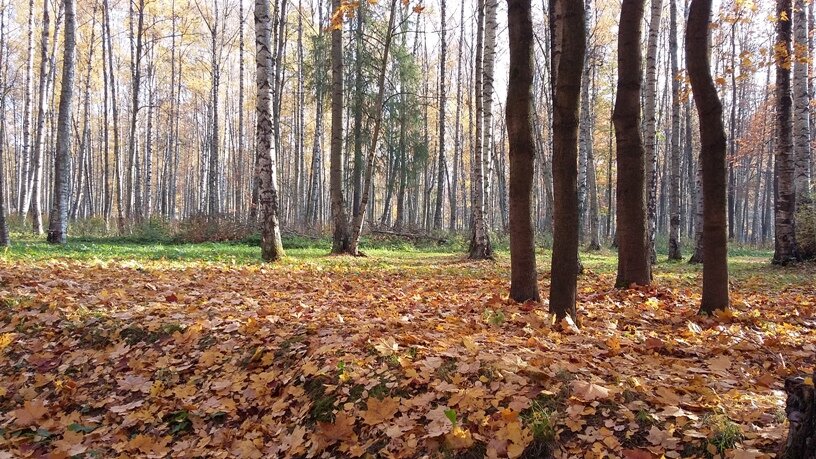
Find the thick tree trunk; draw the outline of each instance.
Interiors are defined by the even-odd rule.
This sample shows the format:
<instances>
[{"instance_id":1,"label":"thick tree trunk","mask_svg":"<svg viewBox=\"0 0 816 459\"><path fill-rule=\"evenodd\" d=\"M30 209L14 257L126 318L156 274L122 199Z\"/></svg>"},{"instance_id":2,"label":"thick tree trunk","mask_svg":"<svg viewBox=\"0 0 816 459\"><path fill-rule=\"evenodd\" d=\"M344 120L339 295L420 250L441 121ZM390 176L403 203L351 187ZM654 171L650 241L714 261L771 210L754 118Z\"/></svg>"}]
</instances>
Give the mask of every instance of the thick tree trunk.
<instances>
[{"instance_id":1,"label":"thick tree trunk","mask_svg":"<svg viewBox=\"0 0 816 459\"><path fill-rule=\"evenodd\" d=\"M624 0L622 4L618 48L618 66L619 72L614 116L617 150L618 176L617 185L617 221L619 252L616 284L617 288L626 288L633 284L648 285L651 281L651 270L645 187L646 175L646 153L641 136L640 114L642 76L642 63L640 41L645 0Z\"/></svg>"},{"instance_id":2,"label":"thick tree trunk","mask_svg":"<svg viewBox=\"0 0 816 459\"><path fill-rule=\"evenodd\" d=\"M257 90L256 107L257 118L256 131L256 142L258 165L259 199L262 238L261 243L262 259L268 262L278 260L284 256L278 219L278 207L279 199L277 186L275 156L272 152L273 144L273 133L271 103L272 55L271 50L271 23L269 3L267 0L256 0L254 15L256 42L256 86Z\"/></svg>"},{"instance_id":3,"label":"thick tree trunk","mask_svg":"<svg viewBox=\"0 0 816 459\"><path fill-rule=\"evenodd\" d=\"M775 47L777 106L777 147L775 151L774 174L776 187L774 204L775 212L775 247L773 263L784 265L800 260L795 233L795 217L796 197L794 185L795 167L792 130L793 125L790 69L792 62L791 35L792 1L788 0L777 0L777 17L787 16L787 20L778 20L776 24L777 42Z\"/></svg>"},{"instance_id":4,"label":"thick tree trunk","mask_svg":"<svg viewBox=\"0 0 816 459\"><path fill-rule=\"evenodd\" d=\"M816 373L808 381L801 377L790 377L785 382L785 391L787 395L787 399L785 412L789 422L789 432L782 456L783 459L816 459L816 390L814 390L813 380L816 379Z\"/></svg>"},{"instance_id":5,"label":"thick tree trunk","mask_svg":"<svg viewBox=\"0 0 816 459\"><path fill-rule=\"evenodd\" d=\"M580 86L580 77L584 61L586 45L585 34L585 12L583 2L571 0L550 0L550 11L553 27L553 53L551 77L554 94L553 133L554 224L550 295L550 311L560 320L567 316L576 317L575 305L577 292L579 224L577 193L577 170ZM570 50L563 54L558 50Z\"/></svg>"},{"instance_id":6,"label":"thick tree trunk","mask_svg":"<svg viewBox=\"0 0 816 459\"><path fill-rule=\"evenodd\" d=\"M52 208L48 234L48 243L64 244L67 240L68 220L70 201L70 169L71 141L70 124L73 90L76 40L75 35L76 23L74 9L74 0L64 0L65 28L63 63L56 144L57 148L55 163L54 200Z\"/></svg>"},{"instance_id":7,"label":"thick tree trunk","mask_svg":"<svg viewBox=\"0 0 816 459\"><path fill-rule=\"evenodd\" d=\"M510 59L508 89L506 108L506 119L509 143L510 177L509 215L511 272L510 298L519 302L540 299L536 275L535 242L531 210L532 191L535 156L535 147L533 138L531 117L533 72L532 57L533 34L531 4L531 0L509 0L508 5Z\"/></svg>"},{"instance_id":8,"label":"thick tree trunk","mask_svg":"<svg viewBox=\"0 0 816 459\"><path fill-rule=\"evenodd\" d=\"M711 45L709 25L710 21L712 0L691 0L686 36L686 57L688 72L699 117L701 145L700 160L702 164L703 202L703 245L705 249L703 255L703 291L700 312L707 313L727 308L729 304L727 255L727 226L726 139L722 116L722 106L710 70L710 53Z\"/></svg>"}]
</instances>

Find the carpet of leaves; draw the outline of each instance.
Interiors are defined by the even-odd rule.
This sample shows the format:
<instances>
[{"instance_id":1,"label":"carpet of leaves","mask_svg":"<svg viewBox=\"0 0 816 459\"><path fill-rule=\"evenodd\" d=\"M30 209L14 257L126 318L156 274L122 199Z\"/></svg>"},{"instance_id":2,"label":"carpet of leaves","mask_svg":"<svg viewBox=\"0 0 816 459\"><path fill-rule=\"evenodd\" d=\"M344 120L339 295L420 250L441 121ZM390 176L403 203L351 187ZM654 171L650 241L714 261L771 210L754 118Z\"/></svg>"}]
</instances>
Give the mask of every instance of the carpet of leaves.
<instances>
[{"instance_id":1,"label":"carpet of leaves","mask_svg":"<svg viewBox=\"0 0 816 459\"><path fill-rule=\"evenodd\" d=\"M786 434L782 386L785 376L812 371L816 323L816 290L813 265L790 271L811 282L783 282L764 265L733 283L733 311L710 319L697 316L699 272L685 279L659 275L655 287L619 291L611 288L614 274L588 271L579 280L579 324L554 324L543 305L507 302L506 263L483 268L451 256L438 267L394 266L339 258L320 263L300 262L280 266L58 261L0 264L0 457L548 457L709 457L750 458L773 457ZM550 279L542 273L541 288L545 293Z\"/></svg>"}]
</instances>

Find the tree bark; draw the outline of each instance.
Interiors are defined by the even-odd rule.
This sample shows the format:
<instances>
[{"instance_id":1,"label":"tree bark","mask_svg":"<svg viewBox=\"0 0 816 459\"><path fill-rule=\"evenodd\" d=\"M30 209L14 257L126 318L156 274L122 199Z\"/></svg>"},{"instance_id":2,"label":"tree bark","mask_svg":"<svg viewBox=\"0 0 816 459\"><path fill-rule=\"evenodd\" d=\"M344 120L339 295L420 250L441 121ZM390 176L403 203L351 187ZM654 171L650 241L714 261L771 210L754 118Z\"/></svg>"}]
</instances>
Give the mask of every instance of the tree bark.
<instances>
[{"instance_id":1,"label":"tree bark","mask_svg":"<svg viewBox=\"0 0 816 459\"><path fill-rule=\"evenodd\" d=\"M669 44L671 72L671 92L672 102L671 135L670 166L669 193L669 209L670 219L668 260L682 260L680 241L680 142L680 88L677 49L677 0L670 0L670 17Z\"/></svg>"},{"instance_id":2,"label":"tree bark","mask_svg":"<svg viewBox=\"0 0 816 459\"><path fill-rule=\"evenodd\" d=\"M531 209L532 191L535 156L535 147L533 138L531 117L533 72L532 57L533 32L531 6L531 0L509 0L508 5L508 15L510 58L506 116L509 145L509 170L510 174L509 211L511 273L510 296L514 301L540 300L536 274L535 243Z\"/></svg>"},{"instance_id":3,"label":"tree bark","mask_svg":"<svg viewBox=\"0 0 816 459\"><path fill-rule=\"evenodd\" d=\"M272 58L271 47L271 23L269 3L267 0L256 0L254 15L256 42L256 86L257 90L256 107L257 116L256 133L256 143L258 163L259 200L261 222L261 251L262 259L267 262L279 260L284 256L278 218L278 207L279 199L277 186L275 156L272 152L273 144L273 133L271 103Z\"/></svg>"},{"instance_id":4,"label":"tree bark","mask_svg":"<svg viewBox=\"0 0 816 459\"><path fill-rule=\"evenodd\" d=\"M331 64L332 72L331 115L330 189L331 199L331 211L334 229L333 236L332 253L338 254L345 253L350 253L350 242L349 225L343 188L343 171L344 167L343 148L343 65L342 14L340 10L341 0L332 0L333 16L340 14L339 23L332 23L331 42Z\"/></svg>"},{"instance_id":5,"label":"tree bark","mask_svg":"<svg viewBox=\"0 0 816 459\"><path fill-rule=\"evenodd\" d=\"M485 31L486 1L495 2L495 0L478 0L477 25L476 62L475 74L476 110L475 144L472 163L473 173L472 235L470 244L469 255L470 259L480 260L493 258L493 251L488 234L485 213L485 207L486 199L484 170L486 145L483 144L489 136L484 132L488 131L485 113L484 99L485 91L483 91L485 74L484 67L484 53L487 47L483 45Z\"/></svg>"},{"instance_id":6,"label":"tree bark","mask_svg":"<svg viewBox=\"0 0 816 459\"><path fill-rule=\"evenodd\" d=\"M816 378L816 373L809 378L810 382L801 377L790 377L785 382L785 390L787 397L785 413L789 421L789 432L782 456L783 459L816 459L816 392L812 381Z\"/></svg>"},{"instance_id":7,"label":"tree bark","mask_svg":"<svg viewBox=\"0 0 816 459\"><path fill-rule=\"evenodd\" d=\"M553 157L552 161L554 196L553 252L552 257L550 295L550 310L559 321L567 316L576 317L575 305L577 292L579 225L577 194L577 166L580 90L580 78L586 51L585 11L583 2L571 0L550 0L550 12L553 26L553 53L551 77L554 95L553 104ZM570 50L561 54L560 50Z\"/></svg>"},{"instance_id":8,"label":"tree bark","mask_svg":"<svg viewBox=\"0 0 816 459\"><path fill-rule=\"evenodd\" d=\"M42 186L43 164L43 147L45 132L45 119L48 108L46 89L49 85L48 56L48 46L50 19L49 6L49 0L43 0L43 11L42 30L40 48L40 57L38 95L38 106L31 162L31 189L30 208L32 215L33 230L35 234L42 234L43 230L42 213ZM57 39L55 31L54 42Z\"/></svg>"},{"instance_id":9,"label":"tree bark","mask_svg":"<svg viewBox=\"0 0 816 459\"><path fill-rule=\"evenodd\" d=\"M795 133L794 144L795 166L794 185L796 196L797 209L803 204L810 201L810 191L812 175L811 167L810 98L810 90L808 78L809 49L808 45L809 31L806 5L804 0L795 0L793 21L795 46L793 59L794 75L794 107L795 111L794 128Z\"/></svg>"},{"instance_id":10,"label":"tree bark","mask_svg":"<svg viewBox=\"0 0 816 459\"><path fill-rule=\"evenodd\" d=\"M645 105L644 110L643 130L645 134L644 143L646 154L647 215L648 229L648 240L650 255L650 262L656 263L655 237L657 230L657 184L658 180L657 161L656 115L657 77L657 52L663 0L651 0L651 10L648 35L646 66Z\"/></svg>"},{"instance_id":11,"label":"tree bark","mask_svg":"<svg viewBox=\"0 0 816 459\"><path fill-rule=\"evenodd\" d=\"M646 152L644 148L640 127L641 119L640 114L642 75L640 40L645 0L624 0L621 9L618 49L618 67L619 71L615 109L613 117L616 135L618 172L617 189L617 221L619 252L616 288L628 288L631 284L648 285L651 281L650 247L648 231L645 185Z\"/></svg>"},{"instance_id":12,"label":"tree bark","mask_svg":"<svg viewBox=\"0 0 816 459\"><path fill-rule=\"evenodd\" d=\"M440 16L441 20L440 29L440 47L439 98L439 119L438 136L439 146L437 180L437 189L433 228L436 230L442 230L443 220L444 184L446 166L445 149L445 135L446 93L447 53L446 30L446 7L445 0L440 0Z\"/></svg>"},{"instance_id":13,"label":"tree bark","mask_svg":"<svg viewBox=\"0 0 816 459\"><path fill-rule=\"evenodd\" d=\"M686 36L686 58L689 77L699 118L701 145L700 161L702 166L703 220L703 245L705 249L703 255L703 290L700 313L708 313L727 308L729 304L727 252L727 194L726 139L722 115L722 106L710 70L710 54L711 44L709 27L711 14L712 0L691 0Z\"/></svg>"},{"instance_id":14,"label":"tree bark","mask_svg":"<svg viewBox=\"0 0 816 459\"><path fill-rule=\"evenodd\" d=\"M792 130L793 124L790 70L792 63L791 36L792 0L777 0L776 44L775 48L777 105L777 147L775 151L774 175L776 187L774 204L775 228L775 247L773 263L783 265L798 261L799 257L795 231L795 217L796 197L794 185L795 167Z\"/></svg>"},{"instance_id":15,"label":"tree bark","mask_svg":"<svg viewBox=\"0 0 816 459\"><path fill-rule=\"evenodd\" d=\"M55 167L54 196L48 234L48 242L56 244L64 244L67 240L68 220L70 192L70 169L71 141L70 124L73 90L76 40L75 36L76 22L74 10L74 0L64 0L65 28L63 66L57 127Z\"/></svg>"}]
</instances>

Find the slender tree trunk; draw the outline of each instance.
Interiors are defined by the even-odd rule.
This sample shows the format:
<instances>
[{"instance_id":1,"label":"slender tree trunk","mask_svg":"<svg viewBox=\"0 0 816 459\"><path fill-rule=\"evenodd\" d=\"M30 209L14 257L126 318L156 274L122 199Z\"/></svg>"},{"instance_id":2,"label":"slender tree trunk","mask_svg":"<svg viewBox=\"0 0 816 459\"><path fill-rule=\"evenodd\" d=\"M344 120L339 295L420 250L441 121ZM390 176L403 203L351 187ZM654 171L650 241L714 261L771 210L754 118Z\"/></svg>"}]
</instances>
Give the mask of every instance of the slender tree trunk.
<instances>
[{"instance_id":1,"label":"slender tree trunk","mask_svg":"<svg viewBox=\"0 0 816 459\"><path fill-rule=\"evenodd\" d=\"M54 199L49 225L48 242L58 244L63 244L67 241L68 219L70 200L70 166L71 144L70 122L73 91L76 40L75 35L76 23L74 9L74 0L64 0L65 30L63 61L63 67L58 117L58 123L56 143L57 147L55 164Z\"/></svg>"},{"instance_id":2,"label":"slender tree trunk","mask_svg":"<svg viewBox=\"0 0 816 459\"><path fill-rule=\"evenodd\" d=\"M584 62L586 45L584 2L571 0L550 0L550 12L553 43L553 52L551 78L554 95L553 102L553 152L554 224L550 295L550 310L559 321L567 316L576 317L575 305L577 293L579 225L577 194L577 170L580 87L580 77ZM564 54L560 50L570 50Z\"/></svg>"},{"instance_id":3,"label":"slender tree trunk","mask_svg":"<svg viewBox=\"0 0 816 459\"><path fill-rule=\"evenodd\" d=\"M374 106L374 127L371 142L365 163L365 173L359 210L353 218L350 242L348 252L353 255L360 255L359 246L363 223L368 202L370 198L374 165L384 110L383 104L385 87L385 82L388 66L388 58L392 40L396 13L398 5L397 0L391 0L389 19L383 49L383 54L378 81L378 91Z\"/></svg>"},{"instance_id":4,"label":"slender tree trunk","mask_svg":"<svg viewBox=\"0 0 816 459\"><path fill-rule=\"evenodd\" d=\"M459 184L460 166L462 154L462 145L463 129L460 122L461 118L462 92L462 56L464 45L464 0L460 6L460 22L459 26L460 32L457 55L456 107L455 122L453 170L453 175L452 182L449 193L450 205L450 222L449 231L454 232L458 227L458 218L459 212L458 208L457 193Z\"/></svg>"},{"instance_id":5,"label":"slender tree trunk","mask_svg":"<svg viewBox=\"0 0 816 459\"><path fill-rule=\"evenodd\" d=\"M352 174L352 218L356 219L360 211L364 169L364 162L362 146L363 142L362 134L363 122L363 102L365 98L365 83L363 75L364 30L365 24L366 2L362 2L356 12L356 29L354 34L355 48L354 71L354 91L353 130L354 150ZM372 109L376 111L381 109L376 106Z\"/></svg>"},{"instance_id":6,"label":"slender tree trunk","mask_svg":"<svg viewBox=\"0 0 816 459\"><path fill-rule=\"evenodd\" d=\"M210 25L211 45L211 69L212 73L211 90L212 112L210 149L208 157L207 212L210 218L216 218L221 211L220 206L220 180L221 174L219 163L219 102L220 80L220 65L218 51L219 6L217 0L213 0L213 19Z\"/></svg>"},{"instance_id":7,"label":"slender tree trunk","mask_svg":"<svg viewBox=\"0 0 816 459\"><path fill-rule=\"evenodd\" d=\"M678 76L677 37L677 0L670 0L670 29L669 44L671 72L672 109L671 130L670 168L669 193L669 206L670 220L668 260L681 260L682 256L680 244L680 123L680 88Z\"/></svg>"},{"instance_id":8,"label":"slender tree trunk","mask_svg":"<svg viewBox=\"0 0 816 459\"><path fill-rule=\"evenodd\" d=\"M262 238L261 243L262 259L268 262L278 260L284 256L278 220L278 207L279 199L277 186L275 156L272 152L273 144L273 133L271 103L271 81L273 74L271 44L271 23L269 3L267 0L256 0L254 14L256 42L256 84L257 88L256 109L257 114L256 141L258 164L259 198Z\"/></svg>"},{"instance_id":9,"label":"slender tree trunk","mask_svg":"<svg viewBox=\"0 0 816 459\"><path fill-rule=\"evenodd\" d=\"M48 45L50 21L49 0L44 0L43 7L42 33L41 35L37 117L31 162L31 189L30 208L32 215L33 230L35 234L42 234L43 230L42 213L41 207L42 203L43 148L45 129L45 119L48 107L46 90L49 85L48 54ZM55 32L54 40L58 39Z\"/></svg>"},{"instance_id":10,"label":"slender tree trunk","mask_svg":"<svg viewBox=\"0 0 816 459\"><path fill-rule=\"evenodd\" d=\"M70 211L70 219L76 219L78 214L79 208L82 203L86 185L83 169L87 160L91 156L90 135L90 92L91 70L93 67L93 58L96 18L95 14L96 10L96 5L94 5L92 16L91 31L87 69L85 80L83 111L82 117L83 123L80 146L78 151L77 170L77 180L76 192L73 204Z\"/></svg>"},{"instance_id":11,"label":"slender tree trunk","mask_svg":"<svg viewBox=\"0 0 816 459\"><path fill-rule=\"evenodd\" d=\"M490 139L489 118L486 114L485 98L487 82L485 82L487 72L484 67L488 59L485 35L486 8L486 2L490 2L494 7L496 0L477 0L478 4L477 21L477 31L475 80L476 104L476 137L472 164L473 172L473 226L469 252L469 258L479 260L493 258L493 252L488 233L485 211L486 200L484 167L485 163L485 152L489 151ZM495 44L495 8L493 8L493 18L492 23L487 25L493 27L493 44ZM493 48L489 56L492 70ZM491 72L491 93L492 97L492 71Z\"/></svg>"},{"instance_id":12,"label":"slender tree trunk","mask_svg":"<svg viewBox=\"0 0 816 459\"><path fill-rule=\"evenodd\" d=\"M651 262L656 263L655 239L657 228L657 180L658 176L657 165L656 115L657 77L657 53L663 0L651 0L651 11L648 35L646 65L645 104L644 108L643 131L645 135L644 144L646 155L647 212L649 253Z\"/></svg>"},{"instance_id":13,"label":"slender tree trunk","mask_svg":"<svg viewBox=\"0 0 816 459\"><path fill-rule=\"evenodd\" d=\"M447 51L446 32L446 5L445 0L440 0L440 15L441 19L440 38L441 44L440 56L439 89L439 126L438 130L439 150L437 178L437 192L433 228L440 231L442 228L444 193L445 188L444 183L444 173L446 168L445 147L445 132L446 96Z\"/></svg>"},{"instance_id":14,"label":"slender tree trunk","mask_svg":"<svg viewBox=\"0 0 816 459\"><path fill-rule=\"evenodd\" d=\"M141 84L141 61L143 45L144 15L144 0L139 0L137 26L135 33L136 44L134 50L132 67L133 73L133 78L131 92L131 112L128 148L128 158L134 168L136 175L136 179L135 183L136 187L140 187L140 174L136 146L137 124L139 105L139 96ZM142 214L140 190L136 190L134 206L135 218L137 222L141 222L142 218Z\"/></svg>"},{"instance_id":15,"label":"slender tree trunk","mask_svg":"<svg viewBox=\"0 0 816 459\"><path fill-rule=\"evenodd\" d=\"M540 297L537 283L534 232L531 216L531 204L535 155L531 116L533 72L532 57L533 34L531 4L531 0L510 0L508 4L508 13L510 56L508 91L506 106L506 119L509 143L510 173L510 192L509 207L511 275L510 298L519 302L530 300L539 301Z\"/></svg>"},{"instance_id":16,"label":"slender tree trunk","mask_svg":"<svg viewBox=\"0 0 816 459\"><path fill-rule=\"evenodd\" d=\"M8 65L6 49L7 44L6 37L6 10L4 7L0 12L0 247L7 247L10 243L8 225L7 223L6 192L7 183L5 175L4 161L6 126L6 99L8 94L7 85Z\"/></svg>"},{"instance_id":17,"label":"slender tree trunk","mask_svg":"<svg viewBox=\"0 0 816 459\"><path fill-rule=\"evenodd\" d=\"M795 0L795 4L793 20L795 46L793 59L794 81L794 107L795 111L794 130L795 167L794 184L797 208L802 204L810 201L810 192L812 173L810 169L811 164L810 103L810 90L808 78L809 49L808 44L809 32L806 6L804 0Z\"/></svg>"},{"instance_id":18,"label":"slender tree trunk","mask_svg":"<svg viewBox=\"0 0 816 459\"><path fill-rule=\"evenodd\" d=\"M20 189L18 209L24 222L30 205L31 195L31 163L31 130L32 88L34 53L33 25L34 17L34 0L28 0L28 23L26 49L25 91L24 95L22 129L22 147L21 156L22 162L20 174ZM48 22L42 24L47 39L47 32ZM49 6L44 5L44 13Z\"/></svg>"},{"instance_id":19,"label":"slender tree trunk","mask_svg":"<svg viewBox=\"0 0 816 459\"><path fill-rule=\"evenodd\" d=\"M108 84L110 88L110 96L112 117L113 145L114 164L117 200L117 228L120 235L124 234L125 228L125 221L123 197L124 188L123 185L123 175L119 138L119 121L117 101L115 76L113 62L113 54L112 37L110 25L110 10L108 0L103 0L104 20L104 25L108 52L107 56L108 80Z\"/></svg>"},{"instance_id":20,"label":"slender tree trunk","mask_svg":"<svg viewBox=\"0 0 816 459\"><path fill-rule=\"evenodd\" d=\"M792 63L791 44L791 25L792 11L791 0L777 0L777 16L781 18L783 14L788 20L778 20L776 24L777 39L776 52L777 132L778 145L775 151L774 174L776 187L775 192L775 247L773 263L784 265L800 260L795 232L795 215L796 197L794 185L795 168L792 129L793 125L790 68Z\"/></svg>"},{"instance_id":21,"label":"slender tree trunk","mask_svg":"<svg viewBox=\"0 0 816 459\"><path fill-rule=\"evenodd\" d=\"M640 127L641 119L640 114L642 75L640 40L645 0L624 0L621 9L618 49L618 67L619 71L614 116L617 150L618 177L617 184L617 222L619 251L616 287L626 288L633 284L646 285L651 283L650 249L647 218L647 208L645 200L646 158Z\"/></svg>"},{"instance_id":22,"label":"slender tree trunk","mask_svg":"<svg viewBox=\"0 0 816 459\"><path fill-rule=\"evenodd\" d=\"M709 26L711 14L712 0L692 0L690 7L686 32L686 61L695 103L699 117L701 144L700 160L702 164L703 200L703 245L705 249L703 256L703 291L700 313L708 313L727 308L729 304L727 255L727 193L726 140L722 114L722 107L710 69L710 55L711 43Z\"/></svg>"},{"instance_id":23,"label":"slender tree trunk","mask_svg":"<svg viewBox=\"0 0 816 459\"><path fill-rule=\"evenodd\" d=\"M344 163L343 152L343 105L344 101L343 92L343 55L342 22L338 24L332 24L331 44L332 87L331 98L331 140L330 177L331 211L334 229L333 235L332 254L350 253L350 240L349 225L343 188ZM340 9L340 0L332 0L333 15ZM342 20L342 13L339 18Z\"/></svg>"}]
</instances>

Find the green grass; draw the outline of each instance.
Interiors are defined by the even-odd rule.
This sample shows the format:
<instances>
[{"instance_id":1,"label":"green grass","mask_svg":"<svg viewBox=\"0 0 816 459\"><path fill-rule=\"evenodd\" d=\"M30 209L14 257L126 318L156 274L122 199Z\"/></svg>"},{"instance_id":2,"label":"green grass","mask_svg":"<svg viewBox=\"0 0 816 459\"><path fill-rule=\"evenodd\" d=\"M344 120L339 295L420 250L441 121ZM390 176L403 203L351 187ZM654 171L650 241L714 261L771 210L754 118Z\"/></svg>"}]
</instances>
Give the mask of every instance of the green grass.
<instances>
[{"instance_id":1,"label":"green grass","mask_svg":"<svg viewBox=\"0 0 816 459\"><path fill-rule=\"evenodd\" d=\"M285 237L283 242L287 257L283 264L298 265L307 264L334 269L400 271L462 275L467 276L504 275L509 263L509 254L505 238L496 237L496 263L471 263L465 257L467 242L462 234L448 237L445 243L427 242L416 244L393 238L364 238L362 246L367 258L329 257L330 243L329 238ZM60 246L48 244L41 238L13 234L12 245L0 252L0 261L9 263L60 260L89 262L130 261L135 262L166 261L172 264L203 263L234 265L257 265L261 263L257 241L188 244L167 242L139 242L128 239L107 237L70 238L67 244ZM799 280L800 275L796 269L772 267L769 262L772 255L770 250L733 246L730 251L729 261L732 277L750 279L760 275L767 280L786 282ZM702 265L689 265L686 261L672 262L666 260L666 255L659 250L657 263L654 268L655 280L680 286L698 283ZM601 251L591 252L582 251L580 257L586 269L599 274L615 273L617 265L616 251L605 246ZM538 248L538 266L541 273L549 270L551 249Z\"/></svg>"}]
</instances>

